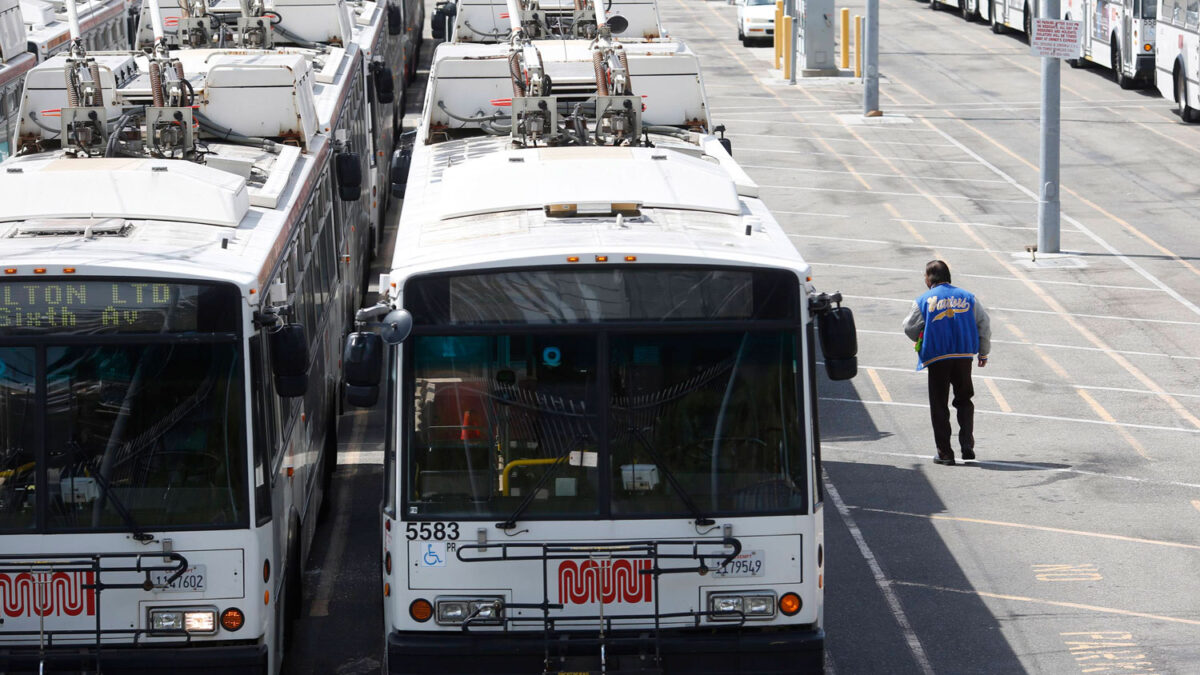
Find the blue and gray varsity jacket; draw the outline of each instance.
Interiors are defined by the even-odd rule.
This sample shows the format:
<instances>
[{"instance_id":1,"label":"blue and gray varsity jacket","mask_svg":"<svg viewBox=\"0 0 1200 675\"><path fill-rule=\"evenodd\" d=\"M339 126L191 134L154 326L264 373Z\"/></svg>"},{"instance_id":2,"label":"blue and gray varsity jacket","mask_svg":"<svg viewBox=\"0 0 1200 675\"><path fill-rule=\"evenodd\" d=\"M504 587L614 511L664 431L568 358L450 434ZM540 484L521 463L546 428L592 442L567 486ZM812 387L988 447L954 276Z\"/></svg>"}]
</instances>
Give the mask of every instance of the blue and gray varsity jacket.
<instances>
[{"instance_id":1,"label":"blue and gray varsity jacket","mask_svg":"<svg viewBox=\"0 0 1200 675\"><path fill-rule=\"evenodd\" d=\"M903 325L906 335L915 342L921 339L918 370L940 360L960 358L971 359L977 354L987 356L990 352L990 319L982 304L969 292L946 283L934 286L915 300Z\"/></svg>"}]
</instances>

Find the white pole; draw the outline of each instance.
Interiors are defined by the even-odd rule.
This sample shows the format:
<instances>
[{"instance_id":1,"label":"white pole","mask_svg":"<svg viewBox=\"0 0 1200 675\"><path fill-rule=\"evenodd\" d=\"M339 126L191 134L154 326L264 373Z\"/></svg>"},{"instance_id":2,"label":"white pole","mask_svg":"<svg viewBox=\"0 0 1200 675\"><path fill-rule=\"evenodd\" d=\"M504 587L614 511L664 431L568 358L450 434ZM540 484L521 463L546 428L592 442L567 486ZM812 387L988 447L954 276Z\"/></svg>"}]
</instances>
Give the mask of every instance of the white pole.
<instances>
[{"instance_id":1,"label":"white pole","mask_svg":"<svg viewBox=\"0 0 1200 675\"><path fill-rule=\"evenodd\" d=\"M514 34L521 30L521 13L519 0L507 0L507 4L509 17L510 29Z\"/></svg>"},{"instance_id":2,"label":"white pole","mask_svg":"<svg viewBox=\"0 0 1200 675\"><path fill-rule=\"evenodd\" d=\"M149 7L150 11L150 15L154 38L154 42L156 46L164 43L164 36L163 21L159 5L157 0L145 0Z\"/></svg>"},{"instance_id":3,"label":"white pole","mask_svg":"<svg viewBox=\"0 0 1200 675\"><path fill-rule=\"evenodd\" d=\"M76 4L76 0L66 0L65 4L66 6L69 25L70 36L73 42L81 38L81 32L78 17L78 10Z\"/></svg>"}]
</instances>

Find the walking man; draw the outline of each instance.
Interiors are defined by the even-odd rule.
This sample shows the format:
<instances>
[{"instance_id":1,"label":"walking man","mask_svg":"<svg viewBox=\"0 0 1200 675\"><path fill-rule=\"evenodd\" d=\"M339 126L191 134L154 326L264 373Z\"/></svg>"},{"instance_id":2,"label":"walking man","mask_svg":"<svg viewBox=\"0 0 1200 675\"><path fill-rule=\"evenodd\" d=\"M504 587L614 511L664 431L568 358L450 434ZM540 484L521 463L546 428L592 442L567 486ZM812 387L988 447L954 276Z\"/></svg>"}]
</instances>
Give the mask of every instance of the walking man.
<instances>
[{"instance_id":1,"label":"walking man","mask_svg":"<svg viewBox=\"0 0 1200 675\"><path fill-rule=\"evenodd\" d=\"M936 464L955 465L955 459L951 444L950 415L946 400L953 388L953 404L957 412L962 460L974 460L972 361L977 354L979 367L985 367L990 349L990 320L982 304L969 292L951 285L949 266L942 260L933 260L926 265L925 282L929 290L915 300L903 325L904 333L915 342L919 360L918 369L927 369L930 411L937 453L933 460Z\"/></svg>"}]
</instances>

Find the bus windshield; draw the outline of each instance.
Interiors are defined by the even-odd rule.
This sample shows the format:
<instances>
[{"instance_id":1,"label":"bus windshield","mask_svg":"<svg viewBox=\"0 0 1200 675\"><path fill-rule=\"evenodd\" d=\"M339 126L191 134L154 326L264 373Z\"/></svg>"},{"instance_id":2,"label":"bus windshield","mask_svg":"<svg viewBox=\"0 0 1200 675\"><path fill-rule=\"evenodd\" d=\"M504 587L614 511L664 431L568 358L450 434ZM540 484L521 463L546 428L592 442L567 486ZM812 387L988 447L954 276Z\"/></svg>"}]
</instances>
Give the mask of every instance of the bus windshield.
<instances>
[{"instance_id":1,"label":"bus windshield","mask_svg":"<svg viewBox=\"0 0 1200 675\"><path fill-rule=\"evenodd\" d=\"M505 518L519 509L524 517L669 517L805 510L807 501L806 447L802 421L803 399L797 370L799 335L795 328L723 328L717 321L703 327L642 329L626 324L579 333L546 326L519 331L499 329L466 335L440 331L415 333L406 344L406 381L411 382L406 491L407 512L417 516Z\"/></svg>"},{"instance_id":2,"label":"bus windshield","mask_svg":"<svg viewBox=\"0 0 1200 675\"><path fill-rule=\"evenodd\" d=\"M7 335L0 328L0 532L94 531L171 529L244 525L248 522L242 358L233 318L201 311L188 326L189 339L169 334L137 339L121 334L84 340L69 331L42 331L36 341ZM94 331L83 309L74 327ZM231 331L201 336L193 333L220 328ZM237 299L236 292L218 294L219 298ZM211 294L199 293L200 308ZM153 322L143 315L142 330Z\"/></svg>"}]
</instances>

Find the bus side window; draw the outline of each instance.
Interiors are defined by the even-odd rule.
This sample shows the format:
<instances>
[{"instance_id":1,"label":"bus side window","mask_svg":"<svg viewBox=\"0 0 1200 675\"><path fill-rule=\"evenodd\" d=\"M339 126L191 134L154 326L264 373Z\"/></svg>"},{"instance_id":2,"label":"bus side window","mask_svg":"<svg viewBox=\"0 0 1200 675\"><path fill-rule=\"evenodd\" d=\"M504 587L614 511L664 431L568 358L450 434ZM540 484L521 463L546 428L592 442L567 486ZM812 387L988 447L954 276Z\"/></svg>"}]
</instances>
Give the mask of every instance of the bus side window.
<instances>
[{"instance_id":1,"label":"bus side window","mask_svg":"<svg viewBox=\"0 0 1200 675\"><path fill-rule=\"evenodd\" d=\"M271 494L271 459L274 434L273 416L265 400L269 395L269 390L264 384L264 364L261 338L257 335L250 337L252 424L253 458L254 462L253 479L257 525L262 526L272 518Z\"/></svg>"},{"instance_id":2,"label":"bus side window","mask_svg":"<svg viewBox=\"0 0 1200 675\"><path fill-rule=\"evenodd\" d=\"M1171 20L1174 25L1182 27L1183 25L1183 11L1182 0L1174 0L1172 11L1172 16Z\"/></svg>"},{"instance_id":3,"label":"bus side window","mask_svg":"<svg viewBox=\"0 0 1200 675\"><path fill-rule=\"evenodd\" d=\"M1186 15L1186 28L1190 30L1196 30L1200 24L1200 0L1188 0Z\"/></svg>"},{"instance_id":4,"label":"bus side window","mask_svg":"<svg viewBox=\"0 0 1200 675\"><path fill-rule=\"evenodd\" d=\"M261 339L261 362L256 366L254 374L260 385L257 389L261 394L264 416L267 422L264 428L267 435L267 447L269 451L268 474L274 469L274 464L279 456L279 447L285 420L285 411L279 398L275 393L274 382L270 366L271 360L269 340ZM291 399L283 403L291 408Z\"/></svg>"}]
</instances>

